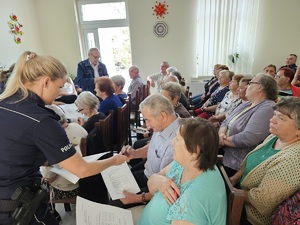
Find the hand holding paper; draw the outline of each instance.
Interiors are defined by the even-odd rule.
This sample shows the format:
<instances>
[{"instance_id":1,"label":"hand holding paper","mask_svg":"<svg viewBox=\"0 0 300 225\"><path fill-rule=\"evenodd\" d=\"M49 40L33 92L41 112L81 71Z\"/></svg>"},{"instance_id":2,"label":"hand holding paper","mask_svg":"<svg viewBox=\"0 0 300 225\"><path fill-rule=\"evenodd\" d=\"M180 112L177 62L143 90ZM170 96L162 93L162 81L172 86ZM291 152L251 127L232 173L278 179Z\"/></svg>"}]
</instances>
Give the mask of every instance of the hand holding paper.
<instances>
[{"instance_id":1,"label":"hand holding paper","mask_svg":"<svg viewBox=\"0 0 300 225\"><path fill-rule=\"evenodd\" d=\"M114 200L126 197L123 194L124 189L125 190L132 193L136 193L140 191L140 189L129 168L127 164L128 163L123 163L122 165L116 166L109 167L109 168L105 170L101 173L106 186L113 201Z\"/></svg>"}]
</instances>

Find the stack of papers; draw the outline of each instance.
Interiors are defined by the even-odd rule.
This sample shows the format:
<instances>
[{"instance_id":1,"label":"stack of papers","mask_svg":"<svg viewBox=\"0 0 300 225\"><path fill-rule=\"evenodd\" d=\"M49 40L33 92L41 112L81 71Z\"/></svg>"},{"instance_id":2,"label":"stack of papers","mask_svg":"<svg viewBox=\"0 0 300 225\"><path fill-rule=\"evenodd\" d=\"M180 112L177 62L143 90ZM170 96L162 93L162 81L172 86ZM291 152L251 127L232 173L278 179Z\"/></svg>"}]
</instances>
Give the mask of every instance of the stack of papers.
<instances>
[{"instance_id":1,"label":"stack of papers","mask_svg":"<svg viewBox=\"0 0 300 225\"><path fill-rule=\"evenodd\" d=\"M87 200L78 196L76 203L76 224L81 225L133 225L133 220L132 215L130 210L128 210L113 206L97 203Z\"/></svg>"}]
</instances>

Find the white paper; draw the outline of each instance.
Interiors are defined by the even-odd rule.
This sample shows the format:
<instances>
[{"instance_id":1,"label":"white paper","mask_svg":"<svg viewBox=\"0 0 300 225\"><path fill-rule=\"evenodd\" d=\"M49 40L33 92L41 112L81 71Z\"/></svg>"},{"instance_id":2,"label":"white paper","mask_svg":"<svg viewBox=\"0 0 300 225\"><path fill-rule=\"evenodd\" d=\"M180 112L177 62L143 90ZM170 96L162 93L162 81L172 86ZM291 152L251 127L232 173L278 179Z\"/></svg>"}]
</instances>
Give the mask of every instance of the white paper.
<instances>
[{"instance_id":1,"label":"white paper","mask_svg":"<svg viewBox=\"0 0 300 225\"><path fill-rule=\"evenodd\" d=\"M128 210L113 206L97 203L87 200L78 196L76 203L76 224L79 225L133 225L133 220L132 215L130 210Z\"/></svg>"},{"instance_id":2,"label":"white paper","mask_svg":"<svg viewBox=\"0 0 300 225\"><path fill-rule=\"evenodd\" d=\"M101 172L102 176L103 179L106 185L108 191L113 201L114 200L126 197L123 194L124 189L125 190L132 193L136 193L140 191L140 189L129 168L126 162L122 164L117 166L112 166Z\"/></svg>"},{"instance_id":3,"label":"white paper","mask_svg":"<svg viewBox=\"0 0 300 225\"><path fill-rule=\"evenodd\" d=\"M68 171L63 168L53 167L49 170L59 175L68 180L74 184L77 183L80 178ZM101 157L110 152L103 152L105 153L101 153L88 156L83 157L83 159L87 162L91 162L96 161Z\"/></svg>"},{"instance_id":4,"label":"white paper","mask_svg":"<svg viewBox=\"0 0 300 225\"><path fill-rule=\"evenodd\" d=\"M66 115L67 119L70 119L71 122L77 122L78 117L80 117L84 119L85 120L86 120L85 116L79 112L77 112L77 106L73 103L71 104L66 104L58 105L58 107L59 107L63 110Z\"/></svg>"}]
</instances>

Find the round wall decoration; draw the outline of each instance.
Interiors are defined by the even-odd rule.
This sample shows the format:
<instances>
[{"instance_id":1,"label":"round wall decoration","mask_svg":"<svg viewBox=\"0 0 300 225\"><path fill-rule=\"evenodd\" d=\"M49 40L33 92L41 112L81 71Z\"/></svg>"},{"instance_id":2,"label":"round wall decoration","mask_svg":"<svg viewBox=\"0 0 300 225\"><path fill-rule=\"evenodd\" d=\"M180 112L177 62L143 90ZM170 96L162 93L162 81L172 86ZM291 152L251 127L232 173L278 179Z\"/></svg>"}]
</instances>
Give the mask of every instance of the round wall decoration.
<instances>
[{"instance_id":1,"label":"round wall decoration","mask_svg":"<svg viewBox=\"0 0 300 225\"><path fill-rule=\"evenodd\" d=\"M160 22L155 23L154 28L154 33L155 33L157 37L163 37L167 34L168 30L168 27L166 23L162 21L158 21Z\"/></svg>"}]
</instances>

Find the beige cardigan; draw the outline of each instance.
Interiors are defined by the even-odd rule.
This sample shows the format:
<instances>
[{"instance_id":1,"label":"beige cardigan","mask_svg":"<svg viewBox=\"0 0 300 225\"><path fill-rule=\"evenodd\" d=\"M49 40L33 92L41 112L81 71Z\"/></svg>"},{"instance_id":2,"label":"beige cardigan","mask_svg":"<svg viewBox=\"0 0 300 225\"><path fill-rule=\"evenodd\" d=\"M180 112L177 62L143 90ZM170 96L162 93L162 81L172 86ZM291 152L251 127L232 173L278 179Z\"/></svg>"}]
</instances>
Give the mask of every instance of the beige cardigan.
<instances>
[{"instance_id":1,"label":"beige cardigan","mask_svg":"<svg viewBox=\"0 0 300 225\"><path fill-rule=\"evenodd\" d=\"M242 182L241 184L244 189L249 191L249 200L252 205L246 204L247 217L250 222L255 225L266 225L271 224L271 217L273 212L278 205L287 198L300 189L300 141L297 142L285 147L273 156L264 161L249 172ZM269 135L264 142L255 148L252 152L256 151L268 142L275 135ZM251 151L244 160L241 166L241 171L244 172L246 160Z\"/></svg>"}]
</instances>

